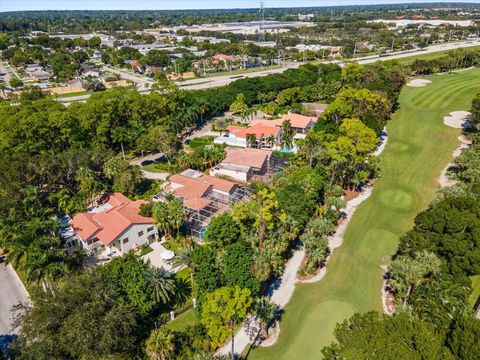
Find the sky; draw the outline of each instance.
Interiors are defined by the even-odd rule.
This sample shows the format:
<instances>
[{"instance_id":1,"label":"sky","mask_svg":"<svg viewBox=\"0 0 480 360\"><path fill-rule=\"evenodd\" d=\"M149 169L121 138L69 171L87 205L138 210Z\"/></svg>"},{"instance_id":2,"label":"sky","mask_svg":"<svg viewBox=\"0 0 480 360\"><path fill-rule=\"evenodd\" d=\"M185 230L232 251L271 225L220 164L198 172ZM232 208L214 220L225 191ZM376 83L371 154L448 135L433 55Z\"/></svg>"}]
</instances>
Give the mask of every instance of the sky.
<instances>
[{"instance_id":1,"label":"sky","mask_svg":"<svg viewBox=\"0 0 480 360\"><path fill-rule=\"evenodd\" d=\"M260 0L238 0L234 1L218 0L142 0L138 1L130 0L24 0L0 0L0 12L24 10L83 10L87 9L92 10L112 10L116 9L135 10L156 10L179 9L237 8L254 8L259 7ZM344 0L264 0L265 7L287 7L345 5L386 4L405 3L440 2L437 0ZM480 0L458 0L458 2L479 2Z\"/></svg>"}]
</instances>

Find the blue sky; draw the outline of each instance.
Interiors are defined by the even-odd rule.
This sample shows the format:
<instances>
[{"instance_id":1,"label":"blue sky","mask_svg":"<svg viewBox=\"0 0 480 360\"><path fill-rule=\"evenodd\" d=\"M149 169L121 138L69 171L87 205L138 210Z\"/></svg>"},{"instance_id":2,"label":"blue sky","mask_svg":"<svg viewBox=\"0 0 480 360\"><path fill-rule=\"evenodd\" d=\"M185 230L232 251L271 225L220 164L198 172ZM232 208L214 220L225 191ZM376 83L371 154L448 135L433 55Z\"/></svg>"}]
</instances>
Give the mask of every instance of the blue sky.
<instances>
[{"instance_id":1,"label":"blue sky","mask_svg":"<svg viewBox=\"0 0 480 360\"><path fill-rule=\"evenodd\" d=\"M0 0L0 11L33 10L51 10L74 9L101 9L105 10L118 9L144 10L155 9L188 9L211 8L251 8L259 6L259 0L238 0L234 1L216 0L178 0L174 1L170 0L141 0L139 1L129 0L29 0ZM370 4L384 4L426 2L438 2L438 0L426 0L422 1L418 0L346 0L319 0L315 1L309 0L265 0L265 7L287 7L341 5ZM477 2L480 0L465 0L462 2Z\"/></svg>"}]
</instances>

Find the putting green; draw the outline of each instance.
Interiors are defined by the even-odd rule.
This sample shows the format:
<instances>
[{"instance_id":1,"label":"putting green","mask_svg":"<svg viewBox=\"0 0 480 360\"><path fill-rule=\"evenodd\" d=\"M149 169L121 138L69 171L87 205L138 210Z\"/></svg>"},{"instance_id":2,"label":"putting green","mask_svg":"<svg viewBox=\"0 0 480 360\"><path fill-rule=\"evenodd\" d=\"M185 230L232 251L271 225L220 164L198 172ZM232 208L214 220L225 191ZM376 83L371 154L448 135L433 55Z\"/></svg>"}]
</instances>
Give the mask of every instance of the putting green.
<instances>
[{"instance_id":1,"label":"putting green","mask_svg":"<svg viewBox=\"0 0 480 360\"><path fill-rule=\"evenodd\" d=\"M453 111L469 110L473 96L480 90L480 68L467 71L431 77L432 83L422 88L404 87L399 100L401 106L387 126L389 138L386 148L380 157L381 177L375 183L373 194L358 208L347 229L342 246L334 251L324 278L318 283L298 285L292 298L286 307L280 326L281 332L276 344L270 347L254 349L249 355L249 359L318 359L321 355L321 349L332 342L335 324L348 318L355 312L365 312L371 310L382 310L380 294L382 279L381 265L386 264L397 247L399 237L412 227L415 215L426 208L435 195L438 185L437 179L445 165L452 160L452 151L458 147L459 130L446 127L443 123L443 117Z\"/></svg>"}]
</instances>

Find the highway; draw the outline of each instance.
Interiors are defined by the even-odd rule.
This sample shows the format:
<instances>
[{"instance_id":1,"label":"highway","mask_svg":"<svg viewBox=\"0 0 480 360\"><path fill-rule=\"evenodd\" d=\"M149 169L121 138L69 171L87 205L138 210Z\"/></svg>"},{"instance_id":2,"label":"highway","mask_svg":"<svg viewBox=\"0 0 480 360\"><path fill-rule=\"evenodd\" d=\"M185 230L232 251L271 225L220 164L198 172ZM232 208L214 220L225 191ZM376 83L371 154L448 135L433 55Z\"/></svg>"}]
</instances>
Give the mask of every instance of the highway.
<instances>
[{"instance_id":1,"label":"highway","mask_svg":"<svg viewBox=\"0 0 480 360\"><path fill-rule=\"evenodd\" d=\"M225 75L203 78L198 78L175 83L185 90L198 90L224 86L232 82L242 78L249 78L263 76L276 73L281 73L288 69L297 68L304 63L290 63L280 68L247 73L243 74ZM471 41L467 41L444 44L432 45L420 50L408 52L396 53L385 56L371 56L363 58L351 59L361 64L369 64L378 61L386 61L427 54L437 52L469 47L480 46L480 40ZM154 82L150 79L108 67L103 67L101 70L117 74L123 79L127 79L138 84L138 90L143 91L149 89ZM56 100L67 105L74 101L83 101L89 98L89 94L76 97L72 97ZM345 62L337 61L326 61L322 63L337 63L342 67Z\"/></svg>"},{"instance_id":2,"label":"highway","mask_svg":"<svg viewBox=\"0 0 480 360\"><path fill-rule=\"evenodd\" d=\"M358 63L362 64L366 64L373 63L377 61L385 61L399 59L418 55L422 55L432 53L457 49L461 48L465 48L477 46L480 46L480 39L475 41L469 41L459 42L444 44L432 45L428 47L423 50L412 52L394 54L378 58L358 59Z\"/></svg>"},{"instance_id":3,"label":"highway","mask_svg":"<svg viewBox=\"0 0 480 360\"><path fill-rule=\"evenodd\" d=\"M16 273L10 264L6 265L3 262L0 266L0 341L6 336L16 334L16 331L12 329L12 314L10 311L14 305L19 304L17 303L28 301L29 297L27 292Z\"/></svg>"},{"instance_id":4,"label":"highway","mask_svg":"<svg viewBox=\"0 0 480 360\"><path fill-rule=\"evenodd\" d=\"M304 63L292 63L282 68L275 69L256 72L247 73L243 75L227 75L208 78L203 78L184 81L176 84L181 85L182 89L189 90L195 90L223 86L241 78L247 78L261 76L276 73L280 73L290 68L296 68L302 65ZM466 41L464 42L460 42L445 44L433 45L421 50L404 53L398 53L380 57L379 56L373 57L361 58L353 59L360 64L366 64L373 63L377 61L385 61L420 55L443 51L476 46L480 46L480 41ZM338 63L341 65L344 63L337 61L326 61L322 63Z\"/></svg>"}]
</instances>

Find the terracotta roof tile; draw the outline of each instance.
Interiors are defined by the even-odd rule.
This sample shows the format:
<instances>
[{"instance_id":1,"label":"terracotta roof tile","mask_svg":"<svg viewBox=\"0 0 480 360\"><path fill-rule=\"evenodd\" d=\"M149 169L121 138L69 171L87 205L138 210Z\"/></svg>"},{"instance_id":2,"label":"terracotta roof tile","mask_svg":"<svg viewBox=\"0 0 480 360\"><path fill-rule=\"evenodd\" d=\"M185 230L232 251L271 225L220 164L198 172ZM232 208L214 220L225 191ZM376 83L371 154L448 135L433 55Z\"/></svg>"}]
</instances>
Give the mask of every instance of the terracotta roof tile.
<instances>
[{"instance_id":1,"label":"terracotta roof tile","mask_svg":"<svg viewBox=\"0 0 480 360\"><path fill-rule=\"evenodd\" d=\"M183 205L186 207L196 210L201 210L203 209L212 203L212 201L208 200L209 199L196 197L184 201Z\"/></svg>"},{"instance_id":2,"label":"terracotta roof tile","mask_svg":"<svg viewBox=\"0 0 480 360\"><path fill-rule=\"evenodd\" d=\"M295 128L297 128L306 129L310 123L312 123L316 122L317 118L315 117L302 115L300 114L285 114L287 115L282 115L280 119L279 119L282 123L286 120L290 120L291 126Z\"/></svg>"},{"instance_id":3,"label":"terracotta roof tile","mask_svg":"<svg viewBox=\"0 0 480 360\"><path fill-rule=\"evenodd\" d=\"M246 166L252 167L260 169L268 158L272 155L272 151L250 148L246 148L242 149L231 149L227 150L227 154L225 159L221 162L223 163Z\"/></svg>"},{"instance_id":4,"label":"terracotta roof tile","mask_svg":"<svg viewBox=\"0 0 480 360\"><path fill-rule=\"evenodd\" d=\"M113 208L97 213L80 213L75 215L71 222L74 229L84 241L95 236L105 245L109 245L113 241L133 224L153 224L154 218L139 216L140 206L146 202L139 200L133 202L120 193L110 194L107 202Z\"/></svg>"}]
</instances>

